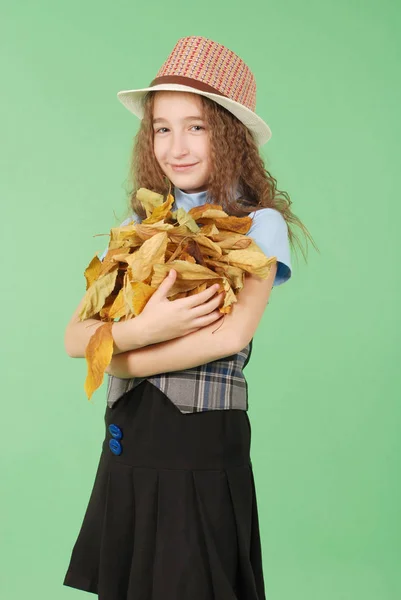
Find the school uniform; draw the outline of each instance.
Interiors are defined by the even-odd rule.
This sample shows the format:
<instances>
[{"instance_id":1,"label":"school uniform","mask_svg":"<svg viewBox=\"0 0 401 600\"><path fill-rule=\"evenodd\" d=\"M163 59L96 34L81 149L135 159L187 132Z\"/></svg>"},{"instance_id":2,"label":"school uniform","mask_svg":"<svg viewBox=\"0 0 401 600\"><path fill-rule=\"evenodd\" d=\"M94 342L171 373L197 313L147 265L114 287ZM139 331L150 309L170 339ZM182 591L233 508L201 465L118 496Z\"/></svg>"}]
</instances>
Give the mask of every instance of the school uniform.
<instances>
[{"instance_id":1,"label":"school uniform","mask_svg":"<svg viewBox=\"0 0 401 600\"><path fill-rule=\"evenodd\" d=\"M103 600L265 600L265 595L257 504L250 452L251 428L248 416L248 390L243 370L251 357L252 342L238 353L194 368L142 378L122 379L108 375L105 433L98 467L89 501L64 580L64 585L94 593ZM268 208L250 214L254 221L248 234L268 256L277 256L278 266L274 287L283 283L292 275L286 222L278 211ZM186 210L209 201L207 191L189 195L175 187L175 209L182 207ZM140 221L136 214L123 222Z\"/></svg>"}]
</instances>

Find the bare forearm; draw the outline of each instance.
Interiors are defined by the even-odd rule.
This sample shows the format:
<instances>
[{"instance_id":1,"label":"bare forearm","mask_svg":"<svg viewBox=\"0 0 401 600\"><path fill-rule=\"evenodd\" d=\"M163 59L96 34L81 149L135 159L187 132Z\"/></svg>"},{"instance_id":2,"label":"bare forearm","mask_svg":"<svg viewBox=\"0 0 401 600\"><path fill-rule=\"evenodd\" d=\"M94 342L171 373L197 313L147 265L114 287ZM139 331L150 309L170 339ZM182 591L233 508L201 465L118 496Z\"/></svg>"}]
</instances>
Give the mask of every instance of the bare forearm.
<instances>
[{"instance_id":1,"label":"bare forearm","mask_svg":"<svg viewBox=\"0 0 401 600\"><path fill-rule=\"evenodd\" d=\"M204 327L193 333L164 342L122 353L112 359L105 372L120 378L147 377L162 373L193 368L211 361L231 355L240 350L236 336L227 328L223 329L225 324L220 322Z\"/></svg>"},{"instance_id":2,"label":"bare forearm","mask_svg":"<svg viewBox=\"0 0 401 600\"><path fill-rule=\"evenodd\" d=\"M112 334L114 342L113 347L113 355L117 355L132 350L144 347L149 343L146 334L146 327L139 316L129 321L114 322L112 326ZM90 339L98 327L102 326L105 323L96 319L89 319L82 321L71 322L66 328L64 342L66 350L69 356L76 358L81 358L85 357L85 350Z\"/></svg>"}]
</instances>

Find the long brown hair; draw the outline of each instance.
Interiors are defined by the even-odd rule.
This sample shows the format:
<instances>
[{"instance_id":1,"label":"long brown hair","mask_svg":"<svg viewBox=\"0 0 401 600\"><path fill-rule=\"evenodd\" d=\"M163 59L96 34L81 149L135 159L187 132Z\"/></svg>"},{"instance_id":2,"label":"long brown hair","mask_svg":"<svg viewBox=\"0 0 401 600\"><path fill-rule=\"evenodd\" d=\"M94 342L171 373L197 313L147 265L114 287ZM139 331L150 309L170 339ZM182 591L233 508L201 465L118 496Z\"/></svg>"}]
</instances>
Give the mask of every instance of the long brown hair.
<instances>
[{"instance_id":1,"label":"long brown hair","mask_svg":"<svg viewBox=\"0 0 401 600\"><path fill-rule=\"evenodd\" d=\"M305 237L308 237L316 249L316 245L308 230L291 209L292 202L287 192L277 190L277 181L265 167L265 163L251 134L247 127L225 108L206 97L198 95L201 100L203 109L203 117L208 126L210 134L211 162L211 172L208 184L208 195L229 214L237 216L244 216L251 212L264 208L272 208L280 212L287 223L290 246L295 247L295 240L300 248L305 259L306 255L297 235L292 230L294 225L301 229ZM142 218L146 218L146 213L141 203L136 197L137 190L142 187L150 189L165 196L174 187L160 167L153 150L153 111L155 92L150 91L144 98L144 114L138 131L134 139L129 175L130 189L128 190L130 209ZM238 189L241 193L240 198L232 196Z\"/></svg>"}]
</instances>

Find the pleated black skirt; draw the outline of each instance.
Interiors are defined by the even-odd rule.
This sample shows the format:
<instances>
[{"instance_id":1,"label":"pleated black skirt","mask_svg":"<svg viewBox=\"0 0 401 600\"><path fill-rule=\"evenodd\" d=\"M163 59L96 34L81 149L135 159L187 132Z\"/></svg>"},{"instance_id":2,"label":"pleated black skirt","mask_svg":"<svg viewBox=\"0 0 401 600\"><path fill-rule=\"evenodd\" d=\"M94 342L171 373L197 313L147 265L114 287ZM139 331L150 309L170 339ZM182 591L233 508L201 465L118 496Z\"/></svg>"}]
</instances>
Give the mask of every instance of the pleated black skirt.
<instances>
[{"instance_id":1,"label":"pleated black skirt","mask_svg":"<svg viewBox=\"0 0 401 600\"><path fill-rule=\"evenodd\" d=\"M74 546L63 584L96 594L100 600L265 600L262 558L255 487L250 456L251 429L247 412L242 410L216 410L185 414L162 392L147 380L125 394L105 413L105 436L92 491L79 533Z\"/></svg>"}]
</instances>

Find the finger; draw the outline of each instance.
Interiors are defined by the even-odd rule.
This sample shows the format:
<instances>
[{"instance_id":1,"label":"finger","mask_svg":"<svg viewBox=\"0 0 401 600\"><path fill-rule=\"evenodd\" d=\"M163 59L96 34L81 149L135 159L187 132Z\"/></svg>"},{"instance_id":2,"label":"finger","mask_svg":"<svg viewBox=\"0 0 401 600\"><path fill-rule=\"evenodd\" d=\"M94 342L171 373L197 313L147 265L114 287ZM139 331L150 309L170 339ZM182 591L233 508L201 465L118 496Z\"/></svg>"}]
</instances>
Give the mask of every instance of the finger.
<instances>
[{"instance_id":1,"label":"finger","mask_svg":"<svg viewBox=\"0 0 401 600\"><path fill-rule=\"evenodd\" d=\"M158 288L154 293L153 296L157 294L160 297L166 297L169 291L175 282L177 276L177 272L173 269L172 268L160 284Z\"/></svg>"},{"instance_id":2,"label":"finger","mask_svg":"<svg viewBox=\"0 0 401 600\"><path fill-rule=\"evenodd\" d=\"M193 321L194 326L198 327L200 328L208 325L218 320L225 315L222 313L217 309L216 310L210 313L209 314L198 318Z\"/></svg>"},{"instance_id":3,"label":"finger","mask_svg":"<svg viewBox=\"0 0 401 600\"><path fill-rule=\"evenodd\" d=\"M203 291L182 299L184 307L188 308L192 308L202 304L214 295L219 288L219 284L215 284L209 287Z\"/></svg>"},{"instance_id":4,"label":"finger","mask_svg":"<svg viewBox=\"0 0 401 600\"><path fill-rule=\"evenodd\" d=\"M222 304L222 300L224 297L224 292L222 292L207 302L193 308L191 312L195 317L197 317L205 315L216 309L216 308Z\"/></svg>"}]
</instances>

